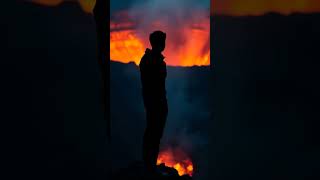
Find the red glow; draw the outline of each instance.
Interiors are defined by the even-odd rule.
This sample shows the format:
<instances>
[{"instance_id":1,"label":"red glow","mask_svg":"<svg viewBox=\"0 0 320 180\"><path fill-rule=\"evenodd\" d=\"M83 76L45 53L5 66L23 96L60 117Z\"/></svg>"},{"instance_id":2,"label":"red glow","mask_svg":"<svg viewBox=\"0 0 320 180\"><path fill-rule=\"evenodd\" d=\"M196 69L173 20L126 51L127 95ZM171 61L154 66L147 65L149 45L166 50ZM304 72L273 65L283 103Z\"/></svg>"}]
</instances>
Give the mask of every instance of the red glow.
<instances>
[{"instance_id":1,"label":"red glow","mask_svg":"<svg viewBox=\"0 0 320 180\"><path fill-rule=\"evenodd\" d=\"M180 176L187 174L187 175L192 176L194 171L194 167L192 162L190 158L180 149L179 148L171 149L169 148L165 150L160 152L158 157L157 164L158 165L162 163L164 163L166 166L175 168Z\"/></svg>"}]
</instances>

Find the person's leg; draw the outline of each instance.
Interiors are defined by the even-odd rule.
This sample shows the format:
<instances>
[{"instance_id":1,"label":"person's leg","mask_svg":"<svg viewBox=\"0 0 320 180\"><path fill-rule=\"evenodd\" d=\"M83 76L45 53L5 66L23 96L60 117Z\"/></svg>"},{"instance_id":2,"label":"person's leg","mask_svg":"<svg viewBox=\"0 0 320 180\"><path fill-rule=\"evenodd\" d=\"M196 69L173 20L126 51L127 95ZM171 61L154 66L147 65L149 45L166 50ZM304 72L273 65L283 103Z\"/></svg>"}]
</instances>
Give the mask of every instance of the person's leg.
<instances>
[{"instance_id":1,"label":"person's leg","mask_svg":"<svg viewBox=\"0 0 320 180\"><path fill-rule=\"evenodd\" d=\"M155 124L156 120L155 118L155 114L151 109L147 109L146 114L146 121L147 119L146 128L144 133L143 142L143 158L145 166L146 167L148 171L154 171L156 166L153 159L155 152L154 153L155 141Z\"/></svg>"},{"instance_id":2,"label":"person's leg","mask_svg":"<svg viewBox=\"0 0 320 180\"><path fill-rule=\"evenodd\" d=\"M167 117L168 110L166 105L160 104L157 108L149 109L147 109L146 114L147 124L146 129L144 134L143 145L143 156L146 167L151 171L155 170L160 146L160 141L162 137Z\"/></svg>"},{"instance_id":3,"label":"person's leg","mask_svg":"<svg viewBox=\"0 0 320 180\"><path fill-rule=\"evenodd\" d=\"M164 130L167 117L168 110L167 108L167 104L160 104L159 108L158 108L154 118L155 122L155 126L153 130L154 134L154 138L152 148L152 163L155 164L157 163L158 155L159 155L161 138L162 138Z\"/></svg>"}]
</instances>

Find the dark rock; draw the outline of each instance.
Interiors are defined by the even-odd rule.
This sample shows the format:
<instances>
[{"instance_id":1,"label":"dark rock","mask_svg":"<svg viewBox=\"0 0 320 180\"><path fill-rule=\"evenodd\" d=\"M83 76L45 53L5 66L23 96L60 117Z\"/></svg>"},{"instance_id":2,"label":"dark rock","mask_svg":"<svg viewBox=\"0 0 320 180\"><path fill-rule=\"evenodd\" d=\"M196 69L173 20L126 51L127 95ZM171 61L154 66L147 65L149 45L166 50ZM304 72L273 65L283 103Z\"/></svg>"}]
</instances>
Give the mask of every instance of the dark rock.
<instances>
[{"instance_id":1,"label":"dark rock","mask_svg":"<svg viewBox=\"0 0 320 180\"><path fill-rule=\"evenodd\" d=\"M158 170L156 174L150 174L146 172L142 162L135 162L128 166L128 167L121 170L113 174L112 177L113 180L137 180L135 179L144 180L192 180L192 178L188 175L179 176L177 170L173 169L175 168L168 167L163 164L159 165L157 170Z\"/></svg>"}]
</instances>

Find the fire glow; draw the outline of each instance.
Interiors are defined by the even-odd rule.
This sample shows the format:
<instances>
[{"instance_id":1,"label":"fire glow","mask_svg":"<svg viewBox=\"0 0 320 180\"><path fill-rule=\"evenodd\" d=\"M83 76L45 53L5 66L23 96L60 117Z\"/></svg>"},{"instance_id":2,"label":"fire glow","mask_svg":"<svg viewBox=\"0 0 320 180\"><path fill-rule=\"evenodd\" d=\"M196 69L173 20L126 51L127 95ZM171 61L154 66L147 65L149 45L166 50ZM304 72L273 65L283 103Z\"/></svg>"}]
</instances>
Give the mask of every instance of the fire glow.
<instances>
[{"instance_id":1,"label":"fire glow","mask_svg":"<svg viewBox=\"0 0 320 180\"><path fill-rule=\"evenodd\" d=\"M159 165L163 163L168 167L171 167L177 170L179 175L181 176L183 175L187 175L192 176L194 171L194 167L192 162L191 160L181 149L177 148L173 149L169 148L165 150L164 150L159 153L157 161L157 165Z\"/></svg>"},{"instance_id":2,"label":"fire glow","mask_svg":"<svg viewBox=\"0 0 320 180\"><path fill-rule=\"evenodd\" d=\"M165 24L160 21L153 21L146 29L142 28L137 25L140 21L136 20L136 21L131 20L125 12L121 12L115 16L118 16L115 21L111 21L110 26L110 60L126 63L133 62L137 65L139 64L140 60L144 53L146 48L150 48L150 46L148 38L150 33L155 30L163 30L167 35L165 52L163 52L167 65L172 66L182 66L186 67L193 66L205 66L210 65L210 30L209 13L207 17L203 16L197 23L181 23L183 26L175 26L169 23Z\"/></svg>"},{"instance_id":3,"label":"fire glow","mask_svg":"<svg viewBox=\"0 0 320 180\"><path fill-rule=\"evenodd\" d=\"M210 49L209 45L210 31L210 27L209 18L207 18L197 24L188 25L181 27L175 27L165 26L159 22L155 22L152 24L150 29L158 30L159 29L167 33L166 48L163 54L164 54L167 65L174 66L203 66L210 65ZM133 62L138 65L147 47L150 48L148 37L151 30L147 30L143 33L135 28L135 23L131 22L123 22L117 23L111 22L110 26L111 30L110 35L110 59L116 61L124 63ZM177 38L176 34L179 34L180 38Z\"/></svg>"}]
</instances>

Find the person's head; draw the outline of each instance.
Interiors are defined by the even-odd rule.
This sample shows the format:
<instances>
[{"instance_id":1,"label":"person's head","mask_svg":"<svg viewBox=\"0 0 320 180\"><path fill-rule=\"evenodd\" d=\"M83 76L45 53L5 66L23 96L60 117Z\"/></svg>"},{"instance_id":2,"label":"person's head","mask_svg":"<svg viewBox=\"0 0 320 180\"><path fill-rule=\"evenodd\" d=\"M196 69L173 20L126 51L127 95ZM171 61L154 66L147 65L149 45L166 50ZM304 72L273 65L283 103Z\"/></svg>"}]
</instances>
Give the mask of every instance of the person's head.
<instances>
[{"instance_id":1,"label":"person's head","mask_svg":"<svg viewBox=\"0 0 320 180\"><path fill-rule=\"evenodd\" d=\"M166 33L165 33L161 31L154 31L154 32L150 34L149 39L153 51L161 53L165 48Z\"/></svg>"}]
</instances>

